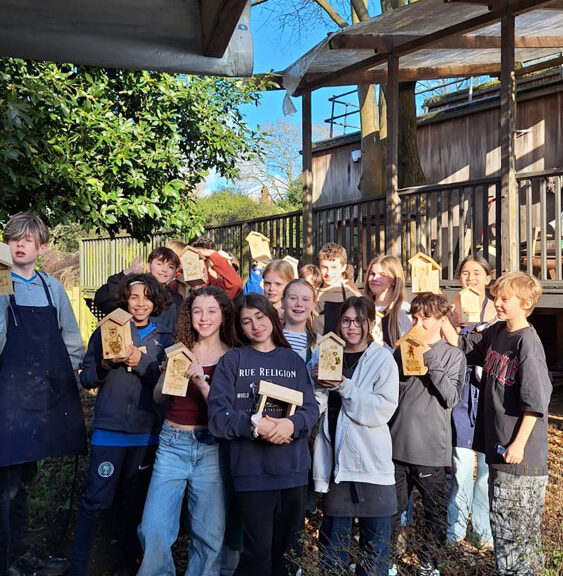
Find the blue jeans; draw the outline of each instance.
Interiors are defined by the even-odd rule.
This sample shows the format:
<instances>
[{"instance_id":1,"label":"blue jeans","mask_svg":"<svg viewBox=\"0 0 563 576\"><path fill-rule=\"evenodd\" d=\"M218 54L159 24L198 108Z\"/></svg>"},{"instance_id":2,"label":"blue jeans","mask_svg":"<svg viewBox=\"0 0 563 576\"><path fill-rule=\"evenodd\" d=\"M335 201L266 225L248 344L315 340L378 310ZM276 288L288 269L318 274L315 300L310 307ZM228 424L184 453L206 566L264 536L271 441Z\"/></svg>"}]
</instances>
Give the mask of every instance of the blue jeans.
<instances>
[{"instance_id":1,"label":"blue jeans","mask_svg":"<svg viewBox=\"0 0 563 576\"><path fill-rule=\"evenodd\" d=\"M176 575L171 549L178 536L181 507L185 490L188 485L188 506L191 543L186 576L218 576L220 572L221 553L225 528L225 498L218 445L207 430L190 431L173 428L164 423L160 436L160 441L142 520L139 530L139 537L144 550L144 558L137 576Z\"/></svg>"},{"instance_id":2,"label":"blue jeans","mask_svg":"<svg viewBox=\"0 0 563 576\"><path fill-rule=\"evenodd\" d=\"M389 567L391 528L391 516L387 517L378 517L358 518L360 536L359 549L355 572L356 576L387 576ZM347 517L324 516L321 531L320 544L322 548L323 560L328 573L344 573L348 571L349 555L352 533L353 518Z\"/></svg>"},{"instance_id":3,"label":"blue jeans","mask_svg":"<svg viewBox=\"0 0 563 576\"><path fill-rule=\"evenodd\" d=\"M466 448L454 447L453 452L452 466L453 486L448 508L448 529L447 536L449 540L458 541L464 539L466 535L469 512L471 511L471 522L473 531L481 541L492 542L492 536L489 518L488 480L488 467L485 461L485 455ZM477 472L475 482L473 480L475 454L477 458Z\"/></svg>"}]
</instances>

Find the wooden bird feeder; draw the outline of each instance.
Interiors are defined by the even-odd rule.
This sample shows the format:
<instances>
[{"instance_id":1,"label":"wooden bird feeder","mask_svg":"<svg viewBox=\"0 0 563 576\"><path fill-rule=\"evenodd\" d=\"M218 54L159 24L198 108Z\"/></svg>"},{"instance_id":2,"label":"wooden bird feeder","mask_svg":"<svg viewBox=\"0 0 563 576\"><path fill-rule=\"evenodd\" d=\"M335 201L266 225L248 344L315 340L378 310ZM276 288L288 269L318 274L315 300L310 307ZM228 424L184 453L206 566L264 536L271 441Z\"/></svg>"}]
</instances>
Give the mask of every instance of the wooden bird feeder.
<instances>
[{"instance_id":1,"label":"wooden bird feeder","mask_svg":"<svg viewBox=\"0 0 563 576\"><path fill-rule=\"evenodd\" d=\"M436 294L440 294L440 273L442 268L434 259L419 251L416 255L409 259L409 264L411 265L412 293L417 293L430 292Z\"/></svg>"},{"instance_id":2,"label":"wooden bird feeder","mask_svg":"<svg viewBox=\"0 0 563 576\"><path fill-rule=\"evenodd\" d=\"M480 297L480 293L471 287L467 287L458 292L455 298L455 307L456 317L461 325L476 324L480 322L481 308Z\"/></svg>"},{"instance_id":3,"label":"wooden bird feeder","mask_svg":"<svg viewBox=\"0 0 563 576\"><path fill-rule=\"evenodd\" d=\"M165 349L165 352L168 359L162 391L163 394L184 397L186 396L188 385L188 379L186 376L186 372L190 365L197 361L194 353L187 348L183 343L178 343Z\"/></svg>"},{"instance_id":4,"label":"wooden bird feeder","mask_svg":"<svg viewBox=\"0 0 563 576\"><path fill-rule=\"evenodd\" d=\"M288 262L293 267L294 273L294 279L298 278L298 268L299 260L289 255L288 255L283 258L283 260Z\"/></svg>"},{"instance_id":5,"label":"wooden bird feeder","mask_svg":"<svg viewBox=\"0 0 563 576\"><path fill-rule=\"evenodd\" d=\"M269 260L273 260L270 249L270 241L267 237L260 233L253 231L247 235L246 240L249 244L250 251L252 259L257 262Z\"/></svg>"},{"instance_id":6,"label":"wooden bird feeder","mask_svg":"<svg viewBox=\"0 0 563 576\"><path fill-rule=\"evenodd\" d=\"M98 323L101 331L101 335L103 352L103 359L111 359L117 356L126 356L126 349L132 342L131 326L130 322L133 316L129 313L119 308L118 308L106 316Z\"/></svg>"},{"instance_id":7,"label":"wooden bird feeder","mask_svg":"<svg viewBox=\"0 0 563 576\"><path fill-rule=\"evenodd\" d=\"M268 381L261 380L258 389L258 394L260 397L259 403L257 408L257 412L267 413L268 405L272 403L275 407L280 403L287 404L286 417L292 416L295 412L297 406L303 406L303 393L299 391L283 386L272 383Z\"/></svg>"},{"instance_id":8,"label":"wooden bird feeder","mask_svg":"<svg viewBox=\"0 0 563 576\"><path fill-rule=\"evenodd\" d=\"M184 278L178 278L176 279L177 285L177 292L181 295L184 300L186 300L188 296L190 291L190 286L182 279Z\"/></svg>"},{"instance_id":9,"label":"wooden bird feeder","mask_svg":"<svg viewBox=\"0 0 563 576\"><path fill-rule=\"evenodd\" d=\"M180 258L183 271L183 278L185 282L191 286L197 286L205 284L206 280L202 270L201 263L202 257L198 251L190 246L187 246L183 251Z\"/></svg>"},{"instance_id":10,"label":"wooden bird feeder","mask_svg":"<svg viewBox=\"0 0 563 576\"><path fill-rule=\"evenodd\" d=\"M416 325L411 328L406 334L395 343L395 346L400 346L401 357L403 368L403 372L405 376L418 375L423 375L427 373L428 368L424 363L422 346L427 342L427 332L422 326Z\"/></svg>"},{"instance_id":11,"label":"wooden bird feeder","mask_svg":"<svg viewBox=\"0 0 563 576\"><path fill-rule=\"evenodd\" d=\"M318 380L336 381L340 381L342 377L343 358L345 342L333 332L329 332L320 338L317 342L319 349Z\"/></svg>"},{"instance_id":12,"label":"wooden bird feeder","mask_svg":"<svg viewBox=\"0 0 563 576\"><path fill-rule=\"evenodd\" d=\"M13 286L10 271L13 264L10 247L4 243L0 243L0 295L9 295L13 293Z\"/></svg>"}]
</instances>

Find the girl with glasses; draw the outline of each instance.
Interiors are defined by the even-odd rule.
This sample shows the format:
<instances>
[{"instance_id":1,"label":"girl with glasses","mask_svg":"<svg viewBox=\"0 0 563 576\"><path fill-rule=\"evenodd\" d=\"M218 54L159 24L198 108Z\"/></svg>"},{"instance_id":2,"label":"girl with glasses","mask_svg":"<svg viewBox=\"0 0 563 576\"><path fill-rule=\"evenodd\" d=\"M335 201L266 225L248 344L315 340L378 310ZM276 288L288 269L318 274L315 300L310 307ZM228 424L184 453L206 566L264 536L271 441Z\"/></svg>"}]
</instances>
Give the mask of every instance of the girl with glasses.
<instances>
[{"instance_id":1,"label":"girl with glasses","mask_svg":"<svg viewBox=\"0 0 563 576\"><path fill-rule=\"evenodd\" d=\"M327 573L343 573L348 571L349 556L354 518L358 518L360 533L359 550L355 572L356 576L387 576L390 549L391 517L397 510L391 439L388 423L396 409L398 401L398 373L397 366L389 350L372 341L371 332L375 319L375 305L366 298L353 296L347 299L342 306L338 323L338 333L346 343L343 362L343 376L340 382L318 381L318 353L313 358L311 372L317 384L315 393L320 406L321 418L313 455L313 476L316 491L325 493L323 505L324 515L319 545Z\"/></svg>"}]
</instances>

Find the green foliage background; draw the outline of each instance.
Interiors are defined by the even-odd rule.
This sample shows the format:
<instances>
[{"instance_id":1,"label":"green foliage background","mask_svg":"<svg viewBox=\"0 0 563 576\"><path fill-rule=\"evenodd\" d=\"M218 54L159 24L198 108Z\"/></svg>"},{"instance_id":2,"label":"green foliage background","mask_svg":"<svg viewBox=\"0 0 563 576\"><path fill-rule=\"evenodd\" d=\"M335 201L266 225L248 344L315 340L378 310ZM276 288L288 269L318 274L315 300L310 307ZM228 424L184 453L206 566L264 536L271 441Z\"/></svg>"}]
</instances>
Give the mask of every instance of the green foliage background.
<instances>
[{"instance_id":1,"label":"green foliage background","mask_svg":"<svg viewBox=\"0 0 563 576\"><path fill-rule=\"evenodd\" d=\"M79 223L89 232L104 230L112 234L125 230L140 240L158 230L200 233L203 223L192 192L212 168L231 181L237 174L237 161L251 159L260 149L261 135L247 126L238 109L241 104L258 102L260 87L237 80L178 76L157 72L108 70L2 58L0 66L0 224L20 210L30 210L42 216L49 225Z\"/></svg>"}]
</instances>

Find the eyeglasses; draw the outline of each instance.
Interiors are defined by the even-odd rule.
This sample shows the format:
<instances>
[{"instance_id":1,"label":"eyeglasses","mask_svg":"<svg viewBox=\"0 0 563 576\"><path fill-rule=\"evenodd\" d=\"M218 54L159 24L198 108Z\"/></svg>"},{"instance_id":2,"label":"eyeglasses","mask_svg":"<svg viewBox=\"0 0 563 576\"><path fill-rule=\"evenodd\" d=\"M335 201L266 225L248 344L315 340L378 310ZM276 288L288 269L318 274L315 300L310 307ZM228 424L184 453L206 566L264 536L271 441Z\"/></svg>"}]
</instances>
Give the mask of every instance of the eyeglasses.
<instances>
[{"instance_id":1,"label":"eyeglasses","mask_svg":"<svg viewBox=\"0 0 563 576\"><path fill-rule=\"evenodd\" d=\"M344 328L349 328L352 324L357 327L361 327L365 322L365 320L361 318L356 317L356 318L343 317L341 320L341 326Z\"/></svg>"}]
</instances>

